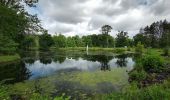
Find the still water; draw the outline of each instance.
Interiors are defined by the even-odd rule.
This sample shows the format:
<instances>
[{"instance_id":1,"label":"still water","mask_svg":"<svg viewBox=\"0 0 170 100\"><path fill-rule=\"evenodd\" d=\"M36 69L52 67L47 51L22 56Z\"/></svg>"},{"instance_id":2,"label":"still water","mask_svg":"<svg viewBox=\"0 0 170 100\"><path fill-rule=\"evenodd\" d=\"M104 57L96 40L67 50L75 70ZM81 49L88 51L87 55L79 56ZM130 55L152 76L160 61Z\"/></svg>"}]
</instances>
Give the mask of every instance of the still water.
<instances>
[{"instance_id":1,"label":"still water","mask_svg":"<svg viewBox=\"0 0 170 100\"><path fill-rule=\"evenodd\" d=\"M108 52L89 52L88 54L85 52L72 51L72 52L65 51L59 52L61 51L55 52L45 52L34 51L30 52L25 52L21 53L22 60L13 63L1 64L0 67L0 81L5 80L9 82L7 83L11 83L20 82L24 80L32 80L52 75L52 74L60 72L79 71L87 71L92 72L100 70L103 71L110 71L115 69L113 68L122 68L126 67L128 71L129 70L133 69L134 64L135 62L133 59L133 54L122 54L120 55Z\"/></svg>"}]
</instances>

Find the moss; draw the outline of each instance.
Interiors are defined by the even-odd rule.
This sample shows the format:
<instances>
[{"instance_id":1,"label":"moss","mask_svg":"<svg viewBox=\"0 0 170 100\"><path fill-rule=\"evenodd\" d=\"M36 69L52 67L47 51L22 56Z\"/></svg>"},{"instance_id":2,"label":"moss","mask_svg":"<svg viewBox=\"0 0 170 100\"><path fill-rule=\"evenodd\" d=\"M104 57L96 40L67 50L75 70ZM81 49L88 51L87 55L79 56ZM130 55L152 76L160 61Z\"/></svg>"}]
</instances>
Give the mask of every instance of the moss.
<instances>
[{"instance_id":1,"label":"moss","mask_svg":"<svg viewBox=\"0 0 170 100\"><path fill-rule=\"evenodd\" d=\"M75 81L79 82L84 85L89 85L94 86L99 83L104 82L109 82L115 85L119 85L126 84L128 83L127 78L128 80L128 76L126 72L126 69L116 68L117 69L113 69L112 71L101 72L103 71L97 71L92 73L90 72L85 72L77 73L74 77L69 79L71 81Z\"/></svg>"},{"instance_id":2,"label":"moss","mask_svg":"<svg viewBox=\"0 0 170 100\"><path fill-rule=\"evenodd\" d=\"M99 84L106 83L107 83L111 84L119 89L120 89L128 84L128 73L126 72L126 68L116 68L110 71L106 71L84 72L76 72L62 73L57 73L53 75L36 80L29 80L19 83L14 84L9 86L10 88L10 94L20 94L24 95L28 97L31 95L29 94L39 90L45 95L51 95L51 93L56 93L54 92L58 89L56 86L56 82L58 81L67 82L65 81L72 83L79 83L83 88L87 88L89 87L94 90L92 91L97 91L99 87ZM73 92L75 92L74 90Z\"/></svg>"}]
</instances>

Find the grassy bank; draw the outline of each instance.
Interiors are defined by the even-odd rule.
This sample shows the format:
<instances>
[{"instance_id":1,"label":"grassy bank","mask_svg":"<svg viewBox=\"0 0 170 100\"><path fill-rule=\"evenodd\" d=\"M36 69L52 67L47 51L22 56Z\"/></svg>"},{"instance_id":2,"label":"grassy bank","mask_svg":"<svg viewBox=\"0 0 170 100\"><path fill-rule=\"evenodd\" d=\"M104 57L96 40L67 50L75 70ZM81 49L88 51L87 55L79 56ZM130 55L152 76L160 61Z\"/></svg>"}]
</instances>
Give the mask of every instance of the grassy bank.
<instances>
[{"instance_id":1,"label":"grassy bank","mask_svg":"<svg viewBox=\"0 0 170 100\"><path fill-rule=\"evenodd\" d=\"M135 65L135 69L131 71L129 75L129 79L131 80L131 83L124 88L121 92L115 92L110 94L102 95L97 95L92 99L97 100L169 100L170 98L170 77L168 71L169 71L170 57L168 56L166 56L162 55L164 54L163 50L159 49L145 49L144 52L142 60ZM162 62L163 60L163 64ZM147 69L148 68L150 69ZM135 73L136 72L138 73Z\"/></svg>"},{"instance_id":2,"label":"grassy bank","mask_svg":"<svg viewBox=\"0 0 170 100\"><path fill-rule=\"evenodd\" d=\"M128 53L133 52L134 52L134 48L109 48L95 47L90 47L89 46L88 51L101 51L108 52L119 53L130 52ZM86 51L86 47L68 47L66 48L51 48L51 50L55 50L68 51Z\"/></svg>"},{"instance_id":3,"label":"grassy bank","mask_svg":"<svg viewBox=\"0 0 170 100\"><path fill-rule=\"evenodd\" d=\"M123 90L121 91L123 92L109 94L105 95L99 95L93 98L93 100L169 100L170 96L170 80L165 81L163 84L155 84L151 86L144 88L138 88L136 83L133 83L128 86Z\"/></svg>"},{"instance_id":4,"label":"grassy bank","mask_svg":"<svg viewBox=\"0 0 170 100\"><path fill-rule=\"evenodd\" d=\"M16 55L6 55L0 56L0 63L3 63L15 61L20 59L20 57L17 53Z\"/></svg>"}]
</instances>

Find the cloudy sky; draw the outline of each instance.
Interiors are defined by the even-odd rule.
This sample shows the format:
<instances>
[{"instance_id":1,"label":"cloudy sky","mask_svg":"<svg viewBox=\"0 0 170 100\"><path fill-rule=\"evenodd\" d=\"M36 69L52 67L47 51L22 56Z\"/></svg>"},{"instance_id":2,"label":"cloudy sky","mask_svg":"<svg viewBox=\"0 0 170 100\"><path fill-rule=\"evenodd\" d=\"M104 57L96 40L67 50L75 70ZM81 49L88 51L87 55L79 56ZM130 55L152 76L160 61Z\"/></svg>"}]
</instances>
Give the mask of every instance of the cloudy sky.
<instances>
[{"instance_id":1,"label":"cloudy sky","mask_svg":"<svg viewBox=\"0 0 170 100\"><path fill-rule=\"evenodd\" d=\"M44 28L48 30L50 34L60 33L66 35L66 36L81 35L79 36L85 35L94 34L99 34L100 32L100 27L103 25L107 24L112 26L113 28L112 32L110 34L114 37L117 32L117 31L121 30L129 32L129 36L133 36L134 35L138 32L140 28L150 24L155 21L166 19L170 22L170 0L39 0L39 3L38 3L36 8L34 8L28 9L30 13L34 14L36 13L40 19Z\"/></svg>"}]
</instances>

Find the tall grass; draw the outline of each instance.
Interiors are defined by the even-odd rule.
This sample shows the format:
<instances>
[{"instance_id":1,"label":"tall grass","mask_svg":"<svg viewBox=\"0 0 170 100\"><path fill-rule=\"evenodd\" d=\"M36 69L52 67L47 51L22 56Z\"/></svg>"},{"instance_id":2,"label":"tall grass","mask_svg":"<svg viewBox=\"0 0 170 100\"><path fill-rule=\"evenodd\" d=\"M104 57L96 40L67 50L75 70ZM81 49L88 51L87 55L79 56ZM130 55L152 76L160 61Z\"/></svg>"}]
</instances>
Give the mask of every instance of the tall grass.
<instances>
[{"instance_id":1,"label":"tall grass","mask_svg":"<svg viewBox=\"0 0 170 100\"><path fill-rule=\"evenodd\" d=\"M140 88L138 88L136 83L134 83L130 85L119 93L115 93L99 96L94 99L99 100L169 100L170 98L170 82L168 81L163 84L158 84L160 85L156 84L145 88L138 89Z\"/></svg>"}]
</instances>

